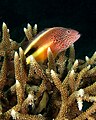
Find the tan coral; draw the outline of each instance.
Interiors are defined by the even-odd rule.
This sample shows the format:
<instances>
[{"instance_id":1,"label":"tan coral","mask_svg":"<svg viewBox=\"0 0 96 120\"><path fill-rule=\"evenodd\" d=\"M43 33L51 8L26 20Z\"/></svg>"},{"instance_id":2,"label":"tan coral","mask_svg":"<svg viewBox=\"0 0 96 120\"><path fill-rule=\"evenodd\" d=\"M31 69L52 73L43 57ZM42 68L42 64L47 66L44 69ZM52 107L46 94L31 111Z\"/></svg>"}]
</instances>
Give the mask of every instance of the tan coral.
<instances>
[{"instance_id":1,"label":"tan coral","mask_svg":"<svg viewBox=\"0 0 96 120\"><path fill-rule=\"evenodd\" d=\"M3 57L0 62L0 120L8 120L12 119L23 120L75 120L95 120L96 118L96 62L96 51L91 58L90 58L86 56L84 60L80 60L75 58L75 52L74 45L70 46L70 49L62 52L58 54L56 58L54 58L53 54L50 48L49 47L47 51L48 59L42 63L38 63L32 55L30 58L30 65L26 65L26 57L22 48L23 48L23 44L19 44L10 38L9 30L6 25L7 24L3 23L2 28L2 40L0 44L0 55L1 59ZM28 42L34 39L34 37L37 33L37 25L34 25L33 30L31 25L29 24L28 23L27 28L24 28L25 36L28 41L26 42ZM84 103L88 102L90 108L86 107L85 111L84 109ZM19 53L17 52L19 49ZM25 42L24 40L23 43Z\"/></svg>"}]
</instances>

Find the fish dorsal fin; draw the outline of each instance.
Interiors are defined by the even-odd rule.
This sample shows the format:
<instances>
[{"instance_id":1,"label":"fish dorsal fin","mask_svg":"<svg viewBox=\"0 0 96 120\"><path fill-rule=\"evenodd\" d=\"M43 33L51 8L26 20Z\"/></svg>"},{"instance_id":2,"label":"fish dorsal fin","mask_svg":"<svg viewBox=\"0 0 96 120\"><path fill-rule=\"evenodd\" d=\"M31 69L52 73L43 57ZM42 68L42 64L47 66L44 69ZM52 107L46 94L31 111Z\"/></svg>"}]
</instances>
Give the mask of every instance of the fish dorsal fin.
<instances>
[{"instance_id":1,"label":"fish dorsal fin","mask_svg":"<svg viewBox=\"0 0 96 120\"><path fill-rule=\"evenodd\" d=\"M32 47L36 47L35 48L40 46L39 43L39 42L44 35L46 35L46 33L50 31L50 30L54 28L49 28L47 29L46 29L40 32L32 41L32 43L31 41L25 50L24 54L26 55Z\"/></svg>"}]
</instances>

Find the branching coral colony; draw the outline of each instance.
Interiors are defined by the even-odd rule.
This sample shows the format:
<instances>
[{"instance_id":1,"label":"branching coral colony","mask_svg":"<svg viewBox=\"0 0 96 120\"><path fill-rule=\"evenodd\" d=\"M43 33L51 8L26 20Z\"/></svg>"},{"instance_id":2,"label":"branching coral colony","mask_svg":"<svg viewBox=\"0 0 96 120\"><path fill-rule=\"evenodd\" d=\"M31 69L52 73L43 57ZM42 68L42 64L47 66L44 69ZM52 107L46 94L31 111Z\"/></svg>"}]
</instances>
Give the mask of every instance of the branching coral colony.
<instances>
[{"instance_id":1,"label":"branching coral colony","mask_svg":"<svg viewBox=\"0 0 96 120\"><path fill-rule=\"evenodd\" d=\"M91 58L90 58L86 56L84 60L75 59L75 52L73 44L69 49L65 51L60 53L55 59L52 52L50 48L48 48L48 59L43 63L37 63L35 59L31 56L30 61L31 61L29 65L26 65L26 57L25 57L22 44L19 44L11 39L9 34L9 30L6 25L7 24L3 23L2 30L2 40L0 44L0 70L1 68L0 77L0 120L13 120L11 119L18 120L88 120L96 120L96 51ZM32 26L28 24L27 28L24 28L26 39L31 40L32 40L32 37L36 35L37 29L37 28L36 24L32 31ZM18 51L19 48L19 53L14 51Z\"/></svg>"}]
</instances>

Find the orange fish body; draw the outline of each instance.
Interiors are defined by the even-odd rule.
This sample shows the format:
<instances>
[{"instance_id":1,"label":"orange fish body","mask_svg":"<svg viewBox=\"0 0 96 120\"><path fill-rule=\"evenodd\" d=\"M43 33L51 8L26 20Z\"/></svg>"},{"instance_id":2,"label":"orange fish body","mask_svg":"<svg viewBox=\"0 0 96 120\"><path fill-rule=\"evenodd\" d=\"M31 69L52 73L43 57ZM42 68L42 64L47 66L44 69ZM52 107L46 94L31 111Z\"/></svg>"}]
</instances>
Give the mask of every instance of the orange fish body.
<instances>
[{"instance_id":1,"label":"orange fish body","mask_svg":"<svg viewBox=\"0 0 96 120\"><path fill-rule=\"evenodd\" d=\"M78 31L71 29L60 27L52 27L54 28L50 28L44 31L38 35L36 37L28 46L25 50L24 54L26 55L31 49L31 48L35 48L36 50L32 55L37 61L44 61L47 57L47 50L49 46L51 50L54 56L55 56L60 52L66 49L76 41L80 38L80 35ZM29 55L26 59L27 64L31 63L30 62L30 57L31 55Z\"/></svg>"}]
</instances>

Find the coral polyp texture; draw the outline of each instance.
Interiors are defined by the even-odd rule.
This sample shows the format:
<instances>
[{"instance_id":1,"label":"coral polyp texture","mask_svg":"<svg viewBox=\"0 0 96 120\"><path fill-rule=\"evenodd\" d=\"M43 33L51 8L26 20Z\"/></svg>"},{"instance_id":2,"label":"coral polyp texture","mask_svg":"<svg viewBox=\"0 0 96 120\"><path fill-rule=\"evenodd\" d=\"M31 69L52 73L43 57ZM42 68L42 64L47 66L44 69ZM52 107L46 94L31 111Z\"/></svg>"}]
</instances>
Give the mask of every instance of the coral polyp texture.
<instances>
[{"instance_id":1,"label":"coral polyp texture","mask_svg":"<svg viewBox=\"0 0 96 120\"><path fill-rule=\"evenodd\" d=\"M37 62L33 56L30 56L30 64L26 64L26 57L24 54L24 50L22 49L25 41L30 42L37 33L37 25L35 25L32 30L32 28L30 24L28 24L27 28L24 28L25 36L26 40L21 43L18 43L10 38L9 30L6 25L7 24L3 23L2 28L2 39L0 45L0 120L96 120L96 52L93 54L91 58L90 58L86 56L85 60L77 59L75 57L75 52L74 45L71 45L68 49L61 52L54 58L54 56L49 46L47 52L47 54L48 58L43 62Z\"/></svg>"}]
</instances>

